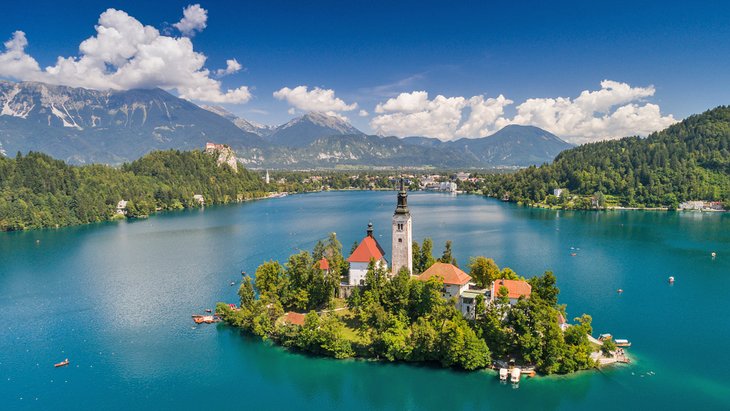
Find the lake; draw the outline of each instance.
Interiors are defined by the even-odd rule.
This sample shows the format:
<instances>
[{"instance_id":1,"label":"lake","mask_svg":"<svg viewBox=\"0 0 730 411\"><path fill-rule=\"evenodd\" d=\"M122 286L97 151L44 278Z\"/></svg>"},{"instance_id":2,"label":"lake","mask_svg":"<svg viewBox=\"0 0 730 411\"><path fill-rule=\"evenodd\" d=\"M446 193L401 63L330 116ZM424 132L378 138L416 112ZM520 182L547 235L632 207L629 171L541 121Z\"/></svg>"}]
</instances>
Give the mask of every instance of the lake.
<instances>
[{"instance_id":1,"label":"lake","mask_svg":"<svg viewBox=\"0 0 730 411\"><path fill-rule=\"evenodd\" d=\"M284 260L299 249L311 249L316 241L334 230L347 250L364 236L368 220L374 223L376 236L387 252L390 248L390 221L396 202L395 192L327 192L159 215L145 220L16 233L0 233L0 407L4 409L241 409L456 410L521 408L542 409L730 409L730 213L613 211L609 212L568 212L525 208L477 196L410 193L409 198L415 240L433 237L435 254L440 254L445 240L453 240L454 254L462 268L470 256L485 255L527 277L553 270L571 318L587 312L593 316L594 335L605 332L631 340L635 364L576 374L523 380L518 389L500 384L492 371L466 373L429 367L350 360L343 361L298 355L246 336L223 324L194 326L190 316L223 301L237 302L236 292L241 270L251 273L266 259ZM56 370L52 364L69 357L72 365ZM670 275L677 279L673 286L666 281Z\"/></svg>"}]
</instances>

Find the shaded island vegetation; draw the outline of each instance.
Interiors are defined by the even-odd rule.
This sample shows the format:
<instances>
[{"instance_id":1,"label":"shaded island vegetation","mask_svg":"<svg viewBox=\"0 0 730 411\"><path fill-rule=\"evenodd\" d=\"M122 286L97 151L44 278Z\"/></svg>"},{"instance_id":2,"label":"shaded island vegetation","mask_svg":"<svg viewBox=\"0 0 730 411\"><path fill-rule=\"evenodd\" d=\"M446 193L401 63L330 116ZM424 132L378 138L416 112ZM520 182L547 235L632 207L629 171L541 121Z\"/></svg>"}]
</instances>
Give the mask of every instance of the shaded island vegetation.
<instances>
[{"instance_id":1,"label":"shaded island vegetation","mask_svg":"<svg viewBox=\"0 0 730 411\"><path fill-rule=\"evenodd\" d=\"M195 194L203 196L205 204L223 204L266 196L267 191L276 188L266 187L259 174L241 168L236 172L224 164L218 165L215 157L200 151L157 151L120 167L100 165L72 166L41 153L31 152L24 156L19 152L15 158L0 157L0 231L6 231L65 226L107 221L117 218L146 216L162 210L174 210L201 206L194 198ZM116 208L119 200L127 200L126 215L117 213Z\"/></svg>"},{"instance_id":2,"label":"shaded island vegetation","mask_svg":"<svg viewBox=\"0 0 730 411\"><path fill-rule=\"evenodd\" d=\"M597 366L590 354L598 349L587 340L592 331L590 315L583 315L563 332L558 319L565 314L565 306L559 305L555 276L549 271L528 280L533 289L530 298L521 298L512 306L503 287L498 291L499 295L493 302L477 298L475 316L467 319L456 306L456 300L444 298L442 281L437 276L423 282L404 269L393 276L371 262L364 286L356 288L347 300L335 297L341 280L348 268L336 236L332 234L327 240L317 243L312 253L305 251L290 256L287 262L268 261L259 266L253 278L245 276L239 290L240 306L217 303L216 312L224 321L249 333L291 349L334 358L370 358L388 361L418 362L465 370L477 370L491 366L495 360L517 359L518 363L532 365L543 374L568 373ZM520 276L509 268L500 269L493 260L477 256L470 261L469 270L478 285L485 286L499 278L516 279ZM414 271L424 271L437 261L455 263L448 245L438 260L431 255L432 242L427 238L421 246L414 242ZM307 313L300 325L286 319L292 312ZM323 270L317 262L323 257L330 261L329 270Z\"/></svg>"}]
</instances>

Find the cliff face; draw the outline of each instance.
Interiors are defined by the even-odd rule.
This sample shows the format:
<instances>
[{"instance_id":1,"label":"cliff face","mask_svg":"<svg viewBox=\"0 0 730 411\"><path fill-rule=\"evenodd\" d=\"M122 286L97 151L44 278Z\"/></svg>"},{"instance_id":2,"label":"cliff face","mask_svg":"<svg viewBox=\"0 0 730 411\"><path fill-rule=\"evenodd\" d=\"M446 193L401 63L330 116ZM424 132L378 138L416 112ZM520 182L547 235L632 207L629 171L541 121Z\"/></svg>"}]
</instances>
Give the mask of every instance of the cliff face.
<instances>
[{"instance_id":1,"label":"cliff face","mask_svg":"<svg viewBox=\"0 0 730 411\"><path fill-rule=\"evenodd\" d=\"M238 172L238 162L235 151L228 146L223 144L207 143L206 146L205 152L212 155L217 155L217 163L219 166L225 163L232 169L236 172Z\"/></svg>"}]
</instances>

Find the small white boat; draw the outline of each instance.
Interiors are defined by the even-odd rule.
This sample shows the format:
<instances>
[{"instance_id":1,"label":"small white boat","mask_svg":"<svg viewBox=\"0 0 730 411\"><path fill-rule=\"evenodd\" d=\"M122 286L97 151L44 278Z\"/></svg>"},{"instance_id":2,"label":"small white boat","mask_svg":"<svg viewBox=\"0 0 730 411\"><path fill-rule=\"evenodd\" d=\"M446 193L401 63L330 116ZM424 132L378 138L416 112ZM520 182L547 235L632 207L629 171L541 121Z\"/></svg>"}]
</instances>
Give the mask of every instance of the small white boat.
<instances>
[{"instance_id":1,"label":"small white boat","mask_svg":"<svg viewBox=\"0 0 730 411\"><path fill-rule=\"evenodd\" d=\"M714 252L712 252L711 255L714 259L716 257L716 253Z\"/></svg>"},{"instance_id":2,"label":"small white boat","mask_svg":"<svg viewBox=\"0 0 730 411\"><path fill-rule=\"evenodd\" d=\"M671 275L668 279L669 284L670 283L674 283L675 282L675 278L672 276Z\"/></svg>"},{"instance_id":3,"label":"small white boat","mask_svg":"<svg viewBox=\"0 0 730 411\"><path fill-rule=\"evenodd\" d=\"M617 347L629 347L631 346L631 342L626 339L615 339L615 343Z\"/></svg>"},{"instance_id":4,"label":"small white boat","mask_svg":"<svg viewBox=\"0 0 730 411\"><path fill-rule=\"evenodd\" d=\"M506 381L508 378L509 370L506 368L500 368L499 371L499 377L500 381Z\"/></svg>"},{"instance_id":5,"label":"small white boat","mask_svg":"<svg viewBox=\"0 0 730 411\"><path fill-rule=\"evenodd\" d=\"M521 372L520 368L514 367L511 372L510 382L514 384L518 384L520 380Z\"/></svg>"}]
</instances>

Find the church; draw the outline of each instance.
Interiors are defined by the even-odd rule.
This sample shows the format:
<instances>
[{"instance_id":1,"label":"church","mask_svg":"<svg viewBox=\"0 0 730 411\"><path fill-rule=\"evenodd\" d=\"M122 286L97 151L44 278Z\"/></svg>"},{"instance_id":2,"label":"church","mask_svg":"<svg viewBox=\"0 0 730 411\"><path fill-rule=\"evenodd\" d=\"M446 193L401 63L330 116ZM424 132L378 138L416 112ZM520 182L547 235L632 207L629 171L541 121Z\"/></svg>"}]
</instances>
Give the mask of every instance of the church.
<instances>
[{"instance_id":1,"label":"church","mask_svg":"<svg viewBox=\"0 0 730 411\"><path fill-rule=\"evenodd\" d=\"M403 179L400 179L397 202L392 219L391 229L392 239L390 275L394 276L404 267L411 275L420 274L417 278L422 281L426 281L432 277L440 277L444 284L443 296L455 300L457 307L465 317L473 319L476 299L480 294L487 301L494 301L502 288L506 289L510 304L514 305L520 297L530 298L531 286L524 280L497 280L490 288L480 289L472 281L470 276L453 264L436 262L423 273L413 273L412 220L407 201L408 194ZM364 285L370 261L374 261L377 267L388 270L388 262L385 256L385 252L374 235L374 229L371 221L368 226L365 236L346 261L350 264L348 281L340 286L340 297L349 297L353 289Z\"/></svg>"},{"instance_id":2,"label":"church","mask_svg":"<svg viewBox=\"0 0 730 411\"><path fill-rule=\"evenodd\" d=\"M397 200L397 205L392 220L391 275L395 275L403 267L407 268L409 273L413 274L412 233L412 220L407 204L407 192L403 179L401 179ZM364 285L366 274L370 261L373 260L378 267L388 270L388 262L385 257L384 251L373 234L373 224L369 223L365 236L347 260L350 264L347 286L352 287Z\"/></svg>"}]
</instances>

